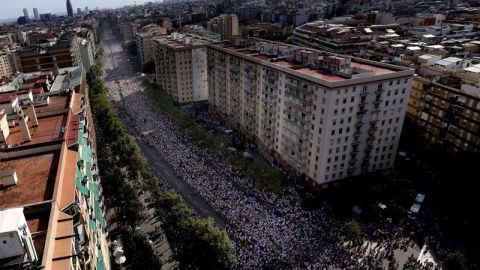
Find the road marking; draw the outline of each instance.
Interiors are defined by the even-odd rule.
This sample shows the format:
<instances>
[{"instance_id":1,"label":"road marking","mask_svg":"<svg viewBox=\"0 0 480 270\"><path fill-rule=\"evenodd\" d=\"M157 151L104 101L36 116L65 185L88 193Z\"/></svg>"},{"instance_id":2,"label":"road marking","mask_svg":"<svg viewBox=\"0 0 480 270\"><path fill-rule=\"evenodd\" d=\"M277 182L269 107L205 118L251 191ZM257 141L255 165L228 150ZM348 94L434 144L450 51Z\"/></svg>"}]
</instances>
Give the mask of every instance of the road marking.
<instances>
[{"instance_id":1,"label":"road marking","mask_svg":"<svg viewBox=\"0 0 480 270\"><path fill-rule=\"evenodd\" d=\"M196 202L198 201L193 201L198 207L200 205Z\"/></svg>"},{"instance_id":2,"label":"road marking","mask_svg":"<svg viewBox=\"0 0 480 270\"><path fill-rule=\"evenodd\" d=\"M164 171L166 175L170 176L170 174L166 171Z\"/></svg>"},{"instance_id":3,"label":"road marking","mask_svg":"<svg viewBox=\"0 0 480 270\"><path fill-rule=\"evenodd\" d=\"M181 187L176 181L176 185L180 188Z\"/></svg>"}]
</instances>

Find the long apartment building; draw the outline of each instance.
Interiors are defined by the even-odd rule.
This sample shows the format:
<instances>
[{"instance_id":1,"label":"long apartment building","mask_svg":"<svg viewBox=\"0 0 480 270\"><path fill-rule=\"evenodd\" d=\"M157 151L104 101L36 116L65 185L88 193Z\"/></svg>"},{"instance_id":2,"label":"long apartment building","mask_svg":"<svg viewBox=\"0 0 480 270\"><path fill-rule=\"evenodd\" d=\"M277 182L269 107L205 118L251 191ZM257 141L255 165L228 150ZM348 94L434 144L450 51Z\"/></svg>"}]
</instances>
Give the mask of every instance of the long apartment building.
<instances>
[{"instance_id":1,"label":"long apartment building","mask_svg":"<svg viewBox=\"0 0 480 270\"><path fill-rule=\"evenodd\" d=\"M155 45L155 55L156 77L157 82L166 93L178 104L190 103L198 101L204 101L208 99L207 68L207 51L206 44L210 42L208 39L204 38L184 35L176 33L168 36L161 36L154 39Z\"/></svg>"},{"instance_id":2,"label":"long apartment building","mask_svg":"<svg viewBox=\"0 0 480 270\"><path fill-rule=\"evenodd\" d=\"M225 119L258 145L262 152L291 171L298 179L302 179L314 188L325 187L332 181L363 173L392 167L394 162L413 78L414 70L397 66L327 53L295 46L255 39L236 38L234 43L220 42L207 44L208 86L208 101Z\"/></svg>"},{"instance_id":3,"label":"long apartment building","mask_svg":"<svg viewBox=\"0 0 480 270\"><path fill-rule=\"evenodd\" d=\"M480 151L480 89L477 85L473 85L463 82L461 78L448 75L434 76L424 77L415 75L407 111L407 116L413 120L424 134L427 140L435 144L442 144L454 153L465 151Z\"/></svg>"},{"instance_id":4,"label":"long apartment building","mask_svg":"<svg viewBox=\"0 0 480 270\"><path fill-rule=\"evenodd\" d=\"M103 200L101 181L98 175L97 161L91 138L91 120L87 115L88 108L84 98L85 84L85 73L81 66L63 69L53 69L27 74L20 74L14 81L0 89L0 269L14 270L23 269L74 270L110 269L110 258L106 236L105 204Z\"/></svg>"}]
</instances>

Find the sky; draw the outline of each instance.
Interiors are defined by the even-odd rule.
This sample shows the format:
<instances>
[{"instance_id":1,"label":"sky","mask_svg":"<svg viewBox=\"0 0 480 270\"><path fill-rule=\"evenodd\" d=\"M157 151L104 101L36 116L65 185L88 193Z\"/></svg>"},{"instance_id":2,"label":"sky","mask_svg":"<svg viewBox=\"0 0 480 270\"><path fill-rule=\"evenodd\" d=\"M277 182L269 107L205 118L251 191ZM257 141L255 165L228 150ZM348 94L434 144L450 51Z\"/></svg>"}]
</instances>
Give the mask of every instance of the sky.
<instances>
[{"instance_id":1,"label":"sky","mask_svg":"<svg viewBox=\"0 0 480 270\"><path fill-rule=\"evenodd\" d=\"M33 9L35 6L38 10L39 14L46 13L53 13L64 12L66 15L66 0L0 0L0 20L8 18L17 18L23 15L23 8L27 8L30 19L33 17ZM121 7L127 5L133 5L135 0L71 0L74 12L76 14L77 8L81 8L83 12L86 6L88 6L89 10L94 10L97 6L99 9L106 8L112 8ZM136 0L136 4L143 4L147 0ZM149 1L154 2L154 0Z\"/></svg>"}]
</instances>

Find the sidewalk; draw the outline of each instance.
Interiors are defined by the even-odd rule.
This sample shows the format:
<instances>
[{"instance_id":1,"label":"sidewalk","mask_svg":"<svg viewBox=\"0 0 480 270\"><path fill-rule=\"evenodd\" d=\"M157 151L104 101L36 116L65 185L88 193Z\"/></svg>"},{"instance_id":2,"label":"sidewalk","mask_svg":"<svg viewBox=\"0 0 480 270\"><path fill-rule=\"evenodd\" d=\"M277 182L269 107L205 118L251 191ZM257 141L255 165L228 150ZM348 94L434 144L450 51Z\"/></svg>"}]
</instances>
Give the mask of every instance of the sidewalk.
<instances>
[{"instance_id":1,"label":"sidewalk","mask_svg":"<svg viewBox=\"0 0 480 270\"><path fill-rule=\"evenodd\" d=\"M173 258L173 252L166 236L161 227L162 222L159 219L155 212L154 208L150 207L150 199L147 194L148 193L140 194L139 199L142 202L144 210L143 213L146 218L139 227L141 227L145 233L149 236L150 242L154 251L154 254L156 254L162 264L162 270L176 269L174 268L178 263Z\"/></svg>"}]
</instances>

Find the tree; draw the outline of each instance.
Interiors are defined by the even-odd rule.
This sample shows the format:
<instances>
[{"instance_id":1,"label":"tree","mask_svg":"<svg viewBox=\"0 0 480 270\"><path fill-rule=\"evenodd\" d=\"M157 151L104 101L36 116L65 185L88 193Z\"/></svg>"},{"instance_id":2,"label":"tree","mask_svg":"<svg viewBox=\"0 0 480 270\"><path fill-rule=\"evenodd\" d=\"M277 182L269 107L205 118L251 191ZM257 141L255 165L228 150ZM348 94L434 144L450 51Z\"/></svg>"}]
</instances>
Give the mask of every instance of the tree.
<instances>
[{"instance_id":1,"label":"tree","mask_svg":"<svg viewBox=\"0 0 480 270\"><path fill-rule=\"evenodd\" d=\"M151 60L146 61L143 66L142 68L142 72L148 74L155 74L156 70L155 69L155 63L154 59L149 59Z\"/></svg>"},{"instance_id":2,"label":"tree","mask_svg":"<svg viewBox=\"0 0 480 270\"><path fill-rule=\"evenodd\" d=\"M165 211L169 211L171 209L176 205L183 203L183 200L181 196L177 193L173 191L162 191L164 192L160 192L159 198L158 200L159 206L165 210Z\"/></svg>"},{"instance_id":3,"label":"tree","mask_svg":"<svg viewBox=\"0 0 480 270\"><path fill-rule=\"evenodd\" d=\"M221 230L215 226L212 218L208 218L199 220L194 220L193 218L189 218L182 221L178 226L181 231L183 248L178 258L181 263L187 266L189 265L197 267L197 269L216 269L221 270L226 269L230 269L232 265L236 262L236 258L233 252L233 246L224 230Z\"/></svg>"},{"instance_id":4,"label":"tree","mask_svg":"<svg viewBox=\"0 0 480 270\"><path fill-rule=\"evenodd\" d=\"M460 252L457 251L448 255L445 260L444 265L446 269L447 270L468 270L467 264L467 260L464 254Z\"/></svg>"},{"instance_id":5,"label":"tree","mask_svg":"<svg viewBox=\"0 0 480 270\"><path fill-rule=\"evenodd\" d=\"M351 221L346 222L342 229L341 233L349 240L353 240L359 236L363 234L362 233L360 226L355 220L351 220Z\"/></svg>"}]
</instances>

